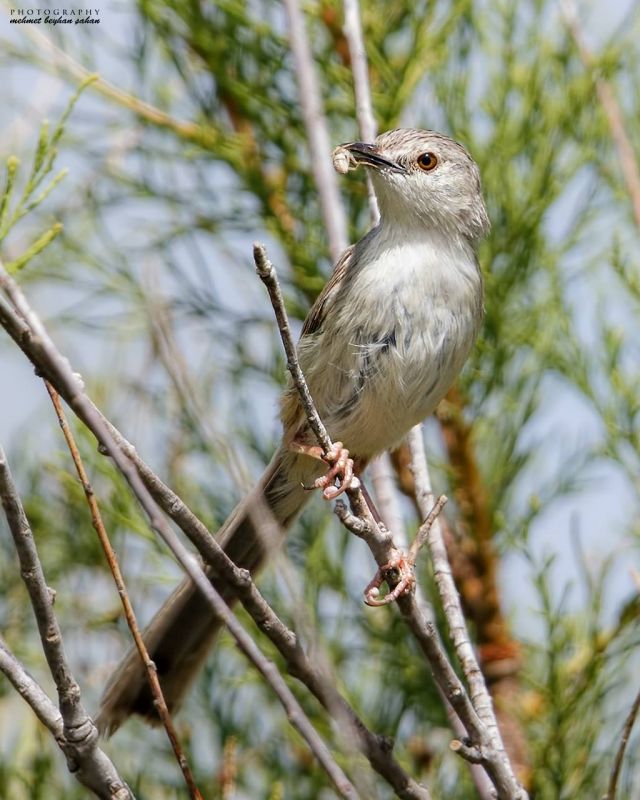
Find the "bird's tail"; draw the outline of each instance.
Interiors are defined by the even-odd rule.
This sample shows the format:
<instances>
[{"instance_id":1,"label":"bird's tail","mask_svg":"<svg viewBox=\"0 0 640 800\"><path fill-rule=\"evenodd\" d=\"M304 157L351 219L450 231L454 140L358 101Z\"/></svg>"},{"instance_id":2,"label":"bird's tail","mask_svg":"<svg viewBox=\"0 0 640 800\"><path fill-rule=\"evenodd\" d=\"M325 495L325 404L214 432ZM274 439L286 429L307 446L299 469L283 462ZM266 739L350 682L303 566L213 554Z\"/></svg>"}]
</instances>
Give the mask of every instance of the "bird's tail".
<instances>
[{"instance_id":1,"label":"bird's tail","mask_svg":"<svg viewBox=\"0 0 640 800\"><path fill-rule=\"evenodd\" d=\"M297 456L280 447L256 487L233 511L216 538L235 565L255 573L263 564L271 549L279 544L282 537L273 531L285 531L302 508L309 496L302 486L319 474L318 463L305 456ZM155 663L165 699L170 710L176 710L202 666L220 626L209 605L188 577L180 584L155 615L143 635L151 658ZM110 735L132 714L140 714L152 724L159 723L138 650L132 649L118 666L105 689L96 723L101 731ZM224 584L216 585L216 580L207 570L214 585L228 603L234 600L233 592Z\"/></svg>"}]
</instances>

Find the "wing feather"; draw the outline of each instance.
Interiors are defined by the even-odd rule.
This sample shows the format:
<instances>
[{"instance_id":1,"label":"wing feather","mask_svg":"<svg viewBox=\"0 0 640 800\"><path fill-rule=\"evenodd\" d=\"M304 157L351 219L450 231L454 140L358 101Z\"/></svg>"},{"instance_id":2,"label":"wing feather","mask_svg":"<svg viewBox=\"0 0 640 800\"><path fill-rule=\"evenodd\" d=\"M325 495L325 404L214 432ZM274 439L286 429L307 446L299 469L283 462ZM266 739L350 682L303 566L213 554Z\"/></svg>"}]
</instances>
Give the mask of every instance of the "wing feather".
<instances>
[{"instance_id":1,"label":"wing feather","mask_svg":"<svg viewBox=\"0 0 640 800\"><path fill-rule=\"evenodd\" d=\"M301 333L301 337L317 332L321 328L327 312L336 296L348 269L354 249L353 245L344 251L337 263L331 276L310 310L305 320Z\"/></svg>"}]
</instances>

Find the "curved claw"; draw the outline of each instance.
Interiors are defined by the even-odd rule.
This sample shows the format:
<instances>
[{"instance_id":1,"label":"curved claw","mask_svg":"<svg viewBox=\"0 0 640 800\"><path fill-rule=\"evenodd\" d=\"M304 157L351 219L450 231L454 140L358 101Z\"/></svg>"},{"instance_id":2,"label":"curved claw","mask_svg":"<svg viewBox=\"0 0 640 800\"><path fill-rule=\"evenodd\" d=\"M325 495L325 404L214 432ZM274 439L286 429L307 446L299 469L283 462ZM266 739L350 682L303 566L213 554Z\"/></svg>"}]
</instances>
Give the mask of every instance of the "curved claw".
<instances>
[{"instance_id":1,"label":"curved claw","mask_svg":"<svg viewBox=\"0 0 640 800\"><path fill-rule=\"evenodd\" d=\"M323 497L328 500L332 500L351 488L359 488L359 479L355 476L353 459L350 458L348 449L344 448L341 442L335 442L331 451L322 458L331 465L326 474L317 479L313 484L314 488L319 488L323 490ZM334 485L337 480L339 485Z\"/></svg>"},{"instance_id":2,"label":"curved claw","mask_svg":"<svg viewBox=\"0 0 640 800\"><path fill-rule=\"evenodd\" d=\"M377 571L374 577L367 586L364 591L365 603L370 606L375 607L383 606L391 603L412 591L415 584L415 578L412 565L408 559L401 555L396 562L392 562L381 567ZM386 579L386 573L393 569L400 571L400 580L392 590L382 598L379 598L380 593L379 588Z\"/></svg>"}]
</instances>

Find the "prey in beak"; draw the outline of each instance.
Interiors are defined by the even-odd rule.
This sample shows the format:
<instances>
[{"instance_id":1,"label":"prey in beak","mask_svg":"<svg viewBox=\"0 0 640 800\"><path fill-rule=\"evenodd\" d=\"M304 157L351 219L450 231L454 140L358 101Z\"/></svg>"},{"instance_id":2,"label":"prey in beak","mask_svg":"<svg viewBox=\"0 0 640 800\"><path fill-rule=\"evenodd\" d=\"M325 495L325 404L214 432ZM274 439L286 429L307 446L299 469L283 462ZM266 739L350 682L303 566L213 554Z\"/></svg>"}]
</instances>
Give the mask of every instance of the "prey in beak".
<instances>
[{"instance_id":1,"label":"prey in beak","mask_svg":"<svg viewBox=\"0 0 640 800\"><path fill-rule=\"evenodd\" d=\"M333 167L341 174L346 174L350 169L354 169L360 164L380 170L384 170L403 174L407 170L401 165L386 158L381 155L377 146L360 142L352 142L337 146L332 155Z\"/></svg>"}]
</instances>

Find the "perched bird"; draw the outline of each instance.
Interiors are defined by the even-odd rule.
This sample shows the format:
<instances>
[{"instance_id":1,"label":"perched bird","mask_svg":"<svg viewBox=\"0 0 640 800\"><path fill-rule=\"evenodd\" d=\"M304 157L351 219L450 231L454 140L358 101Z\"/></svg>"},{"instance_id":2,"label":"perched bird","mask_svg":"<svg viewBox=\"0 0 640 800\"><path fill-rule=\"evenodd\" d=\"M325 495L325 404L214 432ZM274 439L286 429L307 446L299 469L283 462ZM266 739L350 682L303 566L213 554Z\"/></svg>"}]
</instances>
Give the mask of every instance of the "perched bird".
<instances>
[{"instance_id":1,"label":"perched bird","mask_svg":"<svg viewBox=\"0 0 640 800\"><path fill-rule=\"evenodd\" d=\"M304 323L298 349L300 363L316 406L332 440L341 443L329 457L330 471L314 454L314 442L295 388L291 384L282 397L283 441L254 491L237 506L217 537L229 557L239 566L257 572L274 541L262 530L261 519L269 517L285 532L310 496L305 486L318 485L329 500L349 485L352 469L359 475L373 457L399 444L410 429L433 411L462 368L479 331L483 312L482 281L475 248L489 228L477 165L464 147L442 134L428 130L396 129L380 135L373 144L354 142L343 145L334 153L334 164L340 173L361 164L369 169L380 209L380 222L343 254ZM144 635L170 709L176 709L201 666L219 627L209 606L188 578L172 594L150 623ZM139 654L132 650L118 666L105 691L97 721L101 729L112 732L133 712L158 721ZM212 581L228 602L234 600L230 589L209 573Z\"/></svg>"}]
</instances>

